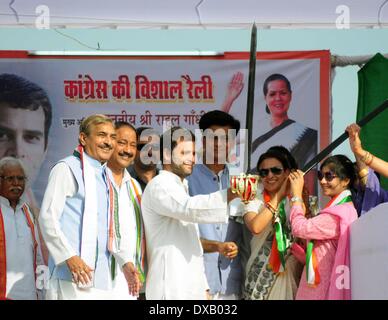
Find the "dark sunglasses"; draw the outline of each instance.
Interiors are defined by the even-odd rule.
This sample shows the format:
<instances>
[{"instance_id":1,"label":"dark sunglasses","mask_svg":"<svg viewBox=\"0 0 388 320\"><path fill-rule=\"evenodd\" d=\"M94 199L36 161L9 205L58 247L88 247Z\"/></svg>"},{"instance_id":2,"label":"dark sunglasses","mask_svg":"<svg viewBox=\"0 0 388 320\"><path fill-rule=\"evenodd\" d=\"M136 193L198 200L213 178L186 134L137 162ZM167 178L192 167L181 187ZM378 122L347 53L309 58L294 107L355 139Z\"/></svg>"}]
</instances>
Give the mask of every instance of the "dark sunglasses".
<instances>
[{"instance_id":1,"label":"dark sunglasses","mask_svg":"<svg viewBox=\"0 0 388 320\"><path fill-rule=\"evenodd\" d=\"M259 176L263 178L267 176L268 176L270 170L274 175L280 175L283 171L285 169L278 167L270 167L272 168L263 169L259 169L258 172Z\"/></svg>"},{"instance_id":2,"label":"dark sunglasses","mask_svg":"<svg viewBox=\"0 0 388 320\"><path fill-rule=\"evenodd\" d=\"M325 172L324 175L321 171L317 171L319 172L317 173L319 181L321 181L324 177L327 182L331 182L333 179L337 177L338 176L333 173L329 171L330 172Z\"/></svg>"}]
</instances>

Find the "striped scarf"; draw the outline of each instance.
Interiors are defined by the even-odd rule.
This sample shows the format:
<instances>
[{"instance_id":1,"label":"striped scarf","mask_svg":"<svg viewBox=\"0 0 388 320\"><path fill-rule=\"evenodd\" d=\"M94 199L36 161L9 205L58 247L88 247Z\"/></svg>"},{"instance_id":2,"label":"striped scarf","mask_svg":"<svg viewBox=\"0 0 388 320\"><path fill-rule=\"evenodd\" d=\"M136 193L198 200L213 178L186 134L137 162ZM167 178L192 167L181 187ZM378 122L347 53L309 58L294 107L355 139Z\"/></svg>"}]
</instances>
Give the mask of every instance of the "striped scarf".
<instances>
[{"instance_id":1,"label":"striped scarf","mask_svg":"<svg viewBox=\"0 0 388 320\"><path fill-rule=\"evenodd\" d=\"M81 160L81 166L85 188L85 202L82 225L81 254L81 258L90 266L94 267L97 257L97 209L96 205L97 201L95 190L95 178L93 170L84 159L84 148L80 145L74 150L73 155ZM105 174L106 181L108 188L109 206L108 229L108 250L111 254L119 252L121 235L120 237L118 207L118 197L107 174ZM116 263L113 255L112 254L111 267L111 271L112 281L115 277L116 273Z\"/></svg>"},{"instance_id":2,"label":"striped scarf","mask_svg":"<svg viewBox=\"0 0 388 320\"><path fill-rule=\"evenodd\" d=\"M269 261L269 266L274 273L285 272L286 258L287 251L290 246L290 238L291 234L288 226L287 225L287 219L285 209L286 198L279 203L278 215L275 219L274 224L275 233L273 239ZM266 204L270 201L270 196L264 189L263 193L263 197Z\"/></svg>"},{"instance_id":3,"label":"striped scarf","mask_svg":"<svg viewBox=\"0 0 388 320\"><path fill-rule=\"evenodd\" d=\"M137 187L133 178L131 178L130 183L127 183L128 191L135 211L136 221L136 266L138 271L139 271L141 283L145 281L145 267L146 247L145 234L144 229L144 225L142 220L141 207L141 194L139 188Z\"/></svg>"},{"instance_id":4,"label":"striped scarf","mask_svg":"<svg viewBox=\"0 0 388 320\"><path fill-rule=\"evenodd\" d=\"M315 253L314 248L314 241L310 240L307 244L306 257L306 280L308 285L312 287L316 287L320 282L320 278L318 260ZM351 192L349 190L345 190L338 195L332 198L329 202L325 207L326 208L331 207L349 202L352 202Z\"/></svg>"}]
</instances>

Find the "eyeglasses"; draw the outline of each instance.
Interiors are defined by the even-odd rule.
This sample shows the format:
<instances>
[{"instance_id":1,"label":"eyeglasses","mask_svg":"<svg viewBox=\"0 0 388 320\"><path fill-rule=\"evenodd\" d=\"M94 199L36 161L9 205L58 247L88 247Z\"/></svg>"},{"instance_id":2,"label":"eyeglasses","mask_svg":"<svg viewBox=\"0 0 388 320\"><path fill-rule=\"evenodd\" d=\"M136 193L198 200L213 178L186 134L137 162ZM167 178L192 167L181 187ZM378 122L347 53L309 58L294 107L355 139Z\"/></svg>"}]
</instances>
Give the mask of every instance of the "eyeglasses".
<instances>
[{"instance_id":1,"label":"eyeglasses","mask_svg":"<svg viewBox=\"0 0 388 320\"><path fill-rule=\"evenodd\" d=\"M272 168L267 168L259 169L258 172L259 176L263 178L267 176L268 176L270 170L274 175L280 175L283 171L285 169L278 167L270 167Z\"/></svg>"},{"instance_id":2,"label":"eyeglasses","mask_svg":"<svg viewBox=\"0 0 388 320\"><path fill-rule=\"evenodd\" d=\"M23 176L0 176L0 178L1 178L8 183L12 183L16 178L16 181L20 183L24 183L27 179L27 177Z\"/></svg>"},{"instance_id":3,"label":"eyeglasses","mask_svg":"<svg viewBox=\"0 0 388 320\"><path fill-rule=\"evenodd\" d=\"M324 177L327 182L331 182L334 178L339 177L333 173L329 171L329 172L322 173L321 171L317 171L319 172L317 173L319 181L321 181Z\"/></svg>"}]
</instances>

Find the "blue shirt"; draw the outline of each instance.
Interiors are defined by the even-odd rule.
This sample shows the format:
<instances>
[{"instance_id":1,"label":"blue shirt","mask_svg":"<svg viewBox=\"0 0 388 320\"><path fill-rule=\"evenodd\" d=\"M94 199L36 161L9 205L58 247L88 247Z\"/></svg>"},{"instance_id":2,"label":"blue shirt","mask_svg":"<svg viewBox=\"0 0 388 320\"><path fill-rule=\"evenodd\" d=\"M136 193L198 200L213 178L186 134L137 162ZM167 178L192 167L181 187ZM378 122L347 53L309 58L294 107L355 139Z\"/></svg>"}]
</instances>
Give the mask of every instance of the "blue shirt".
<instances>
[{"instance_id":1,"label":"blue shirt","mask_svg":"<svg viewBox=\"0 0 388 320\"><path fill-rule=\"evenodd\" d=\"M243 270L241 263L240 255L233 259L229 259L218 253L204 253L205 271L211 294L219 293L228 295L233 294L240 295ZM227 167L217 175L212 172L209 168L202 164L198 164L194 166L192 174L187 178L189 185L189 194L192 196L202 194L209 194L229 187L229 171ZM199 224L200 238L222 242L235 242L240 247L242 232L242 225L229 218L229 223L207 224Z\"/></svg>"}]
</instances>

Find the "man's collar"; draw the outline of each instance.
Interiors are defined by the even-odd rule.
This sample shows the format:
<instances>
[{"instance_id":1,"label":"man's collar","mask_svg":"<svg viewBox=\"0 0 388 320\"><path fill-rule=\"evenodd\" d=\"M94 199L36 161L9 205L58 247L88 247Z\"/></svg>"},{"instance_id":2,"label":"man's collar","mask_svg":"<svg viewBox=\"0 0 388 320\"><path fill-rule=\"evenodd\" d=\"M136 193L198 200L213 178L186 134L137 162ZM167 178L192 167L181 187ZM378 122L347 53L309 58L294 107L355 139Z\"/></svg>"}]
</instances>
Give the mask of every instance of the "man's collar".
<instances>
[{"instance_id":1,"label":"man's collar","mask_svg":"<svg viewBox=\"0 0 388 320\"><path fill-rule=\"evenodd\" d=\"M11 208L10 201L6 198L2 196L0 196L0 203L6 206ZM23 197L21 197L18 202L17 207L16 205L16 209L18 209L23 206L24 202L25 203L22 198Z\"/></svg>"},{"instance_id":2,"label":"man's collar","mask_svg":"<svg viewBox=\"0 0 388 320\"><path fill-rule=\"evenodd\" d=\"M218 175L219 177L223 175L223 174L227 174L229 171L228 164L225 165L224 169L219 172L220 173L216 174L209 168L204 164L202 162L201 164L197 164L194 166L198 166L199 169L206 174L211 175L213 177L214 175Z\"/></svg>"},{"instance_id":3,"label":"man's collar","mask_svg":"<svg viewBox=\"0 0 388 320\"><path fill-rule=\"evenodd\" d=\"M159 171L159 175L165 175L173 177L174 179L175 180L181 184L185 185L186 183L187 185L187 179L183 179L183 182L181 178L182 177L180 177L174 173L170 171L166 170L165 171L164 169Z\"/></svg>"},{"instance_id":4,"label":"man's collar","mask_svg":"<svg viewBox=\"0 0 388 320\"><path fill-rule=\"evenodd\" d=\"M100 161L99 161L94 158L93 158L86 153L85 148L83 153L84 157L84 160L88 161L89 164L95 168L99 169L104 168L106 167L107 163L108 162L103 163L102 165Z\"/></svg>"}]
</instances>

